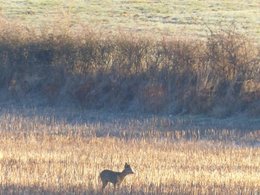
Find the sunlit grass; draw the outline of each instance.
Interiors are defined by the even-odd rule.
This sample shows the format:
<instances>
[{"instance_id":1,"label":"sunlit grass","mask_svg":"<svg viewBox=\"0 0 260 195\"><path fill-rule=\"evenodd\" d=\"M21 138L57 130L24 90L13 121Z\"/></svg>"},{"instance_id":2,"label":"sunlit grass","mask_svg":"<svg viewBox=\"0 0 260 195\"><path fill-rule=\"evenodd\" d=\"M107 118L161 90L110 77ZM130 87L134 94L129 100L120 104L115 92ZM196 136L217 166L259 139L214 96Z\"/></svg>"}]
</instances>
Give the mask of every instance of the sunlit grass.
<instances>
[{"instance_id":1,"label":"sunlit grass","mask_svg":"<svg viewBox=\"0 0 260 195\"><path fill-rule=\"evenodd\" d=\"M173 139L171 133L177 135L178 131L165 134L153 134L131 138L126 136L132 127L137 127L134 121L128 123L129 129L123 130L116 137L106 136L98 137L95 132L105 124L96 122L71 125L63 121L59 121L52 117L28 118L21 115L5 115L1 119L0 148L0 183L2 192L29 193L33 194L42 192L49 193L89 193L93 194L100 193L101 184L98 178L99 173L104 169L109 169L121 171L125 162L129 163L134 170L135 174L127 177L118 191L119 194L139 194L148 193L153 194L164 193L168 194L191 193L207 194L216 193L220 194L255 193L260 192L260 184L259 180L260 174L260 148L249 145L234 144L231 140L227 141L207 140L188 140L180 135L179 139ZM259 139L259 131L254 131L250 139ZM105 191L112 193L112 186Z\"/></svg>"},{"instance_id":2,"label":"sunlit grass","mask_svg":"<svg viewBox=\"0 0 260 195\"><path fill-rule=\"evenodd\" d=\"M10 18L21 19L25 22L38 26L49 24L50 21L54 22L64 17L64 14L69 15L72 25L85 22L96 27L100 28L105 31L114 31L119 29L123 29L128 31L149 33L153 29L153 35L183 34L184 29L188 36L206 36L205 24L214 28L217 23L227 24L235 22L241 27L240 30L246 29L252 36L256 36L256 39L259 40L259 32L258 34L259 24L256 18L259 18L259 10L258 12L259 3L255 0L250 2L246 1L228 1L226 0L205 2L191 1L182 1L178 0L170 1L94 1L84 1L80 0L68 1L54 0L56 1L44 0L31 1L27 0L18 1L0 2L2 14Z\"/></svg>"}]
</instances>

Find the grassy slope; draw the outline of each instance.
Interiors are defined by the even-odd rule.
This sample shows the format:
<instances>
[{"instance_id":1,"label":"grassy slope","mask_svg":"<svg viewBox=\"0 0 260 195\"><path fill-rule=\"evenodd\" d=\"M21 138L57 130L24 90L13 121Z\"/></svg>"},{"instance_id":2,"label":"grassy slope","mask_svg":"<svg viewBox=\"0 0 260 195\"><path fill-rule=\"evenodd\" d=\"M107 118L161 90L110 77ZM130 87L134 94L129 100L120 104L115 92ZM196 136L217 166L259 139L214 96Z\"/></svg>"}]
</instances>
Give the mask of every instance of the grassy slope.
<instances>
[{"instance_id":1,"label":"grassy slope","mask_svg":"<svg viewBox=\"0 0 260 195\"><path fill-rule=\"evenodd\" d=\"M260 37L260 24L259 22L260 14L258 9L260 5L258 0L246 1L214 0L209 2L201 1L181 1L177 0L169 1L121 1L84 1L80 0L68 1L55 0L55 1L46 0L28 1L23 0L17 1L12 0L7 3L4 1L0 2L0 6L2 9L2 14L8 17L22 20L35 25L45 25L49 22L58 20L64 17L64 15L74 23L84 22L107 31L112 31L120 29L136 32L152 32L158 35L164 34L165 35L179 34L193 36L204 36L206 32L204 23L212 28L219 23L223 23L238 22L240 30L245 31L258 40Z\"/></svg>"}]
</instances>

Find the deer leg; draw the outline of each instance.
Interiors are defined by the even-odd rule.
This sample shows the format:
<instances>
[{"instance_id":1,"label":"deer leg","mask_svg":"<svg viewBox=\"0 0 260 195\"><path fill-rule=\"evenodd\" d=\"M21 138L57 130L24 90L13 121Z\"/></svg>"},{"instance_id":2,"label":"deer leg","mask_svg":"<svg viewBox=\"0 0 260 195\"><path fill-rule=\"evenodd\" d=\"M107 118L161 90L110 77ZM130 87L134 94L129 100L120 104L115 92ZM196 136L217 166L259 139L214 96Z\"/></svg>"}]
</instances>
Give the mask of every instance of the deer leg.
<instances>
[{"instance_id":1,"label":"deer leg","mask_svg":"<svg viewBox=\"0 0 260 195\"><path fill-rule=\"evenodd\" d=\"M105 182L102 182L102 191L103 193L104 189L106 186L108 182L107 181L103 181Z\"/></svg>"},{"instance_id":2,"label":"deer leg","mask_svg":"<svg viewBox=\"0 0 260 195\"><path fill-rule=\"evenodd\" d=\"M114 187L113 193L114 195L117 187L117 184L115 182Z\"/></svg>"}]
</instances>

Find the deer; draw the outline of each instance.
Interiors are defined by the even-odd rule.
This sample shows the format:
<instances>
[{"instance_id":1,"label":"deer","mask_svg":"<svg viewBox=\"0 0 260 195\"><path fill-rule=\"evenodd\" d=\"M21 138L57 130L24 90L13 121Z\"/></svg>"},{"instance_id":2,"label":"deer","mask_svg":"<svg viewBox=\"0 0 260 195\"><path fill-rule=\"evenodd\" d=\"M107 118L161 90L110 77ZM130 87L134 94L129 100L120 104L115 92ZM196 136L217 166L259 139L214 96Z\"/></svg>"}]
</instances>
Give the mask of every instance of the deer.
<instances>
[{"instance_id":1,"label":"deer","mask_svg":"<svg viewBox=\"0 0 260 195\"><path fill-rule=\"evenodd\" d=\"M122 182L127 175L134 174L134 173L130 165L126 163L125 162L124 170L121 172L117 172L110 170L103 170L99 175L102 182L102 192L103 192L108 183L112 183L114 187L114 193L117 187L119 187Z\"/></svg>"}]
</instances>

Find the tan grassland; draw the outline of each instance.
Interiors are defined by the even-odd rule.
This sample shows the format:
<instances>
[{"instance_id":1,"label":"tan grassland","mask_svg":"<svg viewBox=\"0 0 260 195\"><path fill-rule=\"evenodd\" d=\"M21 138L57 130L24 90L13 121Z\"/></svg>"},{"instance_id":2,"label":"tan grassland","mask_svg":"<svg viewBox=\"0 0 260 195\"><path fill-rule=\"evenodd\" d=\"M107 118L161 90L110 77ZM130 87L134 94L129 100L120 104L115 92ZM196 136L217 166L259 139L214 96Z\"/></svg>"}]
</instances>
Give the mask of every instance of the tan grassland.
<instances>
[{"instance_id":1,"label":"tan grassland","mask_svg":"<svg viewBox=\"0 0 260 195\"><path fill-rule=\"evenodd\" d=\"M116 194L147 194L152 195L163 194L260 194L260 136L259 99L260 95L259 64L260 23L259 0L244 1L216 0L207 1L189 0L133 0L129 1L121 0L75 0L71 1L55 0L0 0L0 169L0 194L101 194L101 182L98 177L103 168L121 172L126 162L130 164L135 174L126 177ZM139 111L139 107L144 113L131 113L125 114L115 113L107 113L113 106L117 109ZM161 117L162 106L167 111L167 106L182 117L168 115ZM39 111L35 108L23 111L24 103L39 105ZM203 118L205 112L223 119ZM113 194L113 185L105 189L105 194ZM55 105L70 108L56 111ZM143 114L150 109L159 115ZM10 103L16 105L9 110L4 108ZM198 114L196 119L184 114ZM96 76L92 73L104 73L102 77ZM146 39L131 39L140 35ZM74 107L69 107L70 103L75 103ZM54 105L49 110L46 105ZM100 111L91 110L99 107ZM133 73L129 74L129 68Z\"/></svg>"},{"instance_id":2,"label":"tan grassland","mask_svg":"<svg viewBox=\"0 0 260 195\"><path fill-rule=\"evenodd\" d=\"M119 0L115 1L109 0L86 0L88 1L78 0L67 1L61 0L9 0L8 3L4 0L0 0L0 14L12 20L19 20L23 23L40 27L47 26L50 24L63 23L66 25L67 21L71 21L71 25L76 25L79 23L86 23L91 26L112 33L119 30L136 33L150 33L152 37L157 35L172 36L179 36L204 37L207 32L205 25L213 29L220 24L224 25L232 23L237 23L242 33L248 33L259 42L260 32L260 25L259 20L260 14L259 10L260 4L258 0L252 0L248 1L242 0L238 1L224 0L198 1L199 0L159 0Z\"/></svg>"},{"instance_id":3,"label":"tan grassland","mask_svg":"<svg viewBox=\"0 0 260 195\"><path fill-rule=\"evenodd\" d=\"M119 194L251 194L256 194L260 192L260 147L244 144L239 145L229 141L184 139L185 131L177 131L160 133L155 131L147 132L145 136L129 137L131 126L126 131L120 130L118 136L111 136L107 135L101 136L96 132L103 125L97 122L93 124L89 123L72 125L52 118L38 117L25 117L21 115L2 115L0 122L1 126L0 147L0 193L31 194L100 194L101 182L98 178L99 173L104 169L110 169L118 171L122 170L125 162L129 162L136 174L127 177L117 192ZM260 137L259 130L248 133L244 138L248 140L256 140ZM112 185L106 189L105 193L112 194L113 190Z\"/></svg>"}]
</instances>

